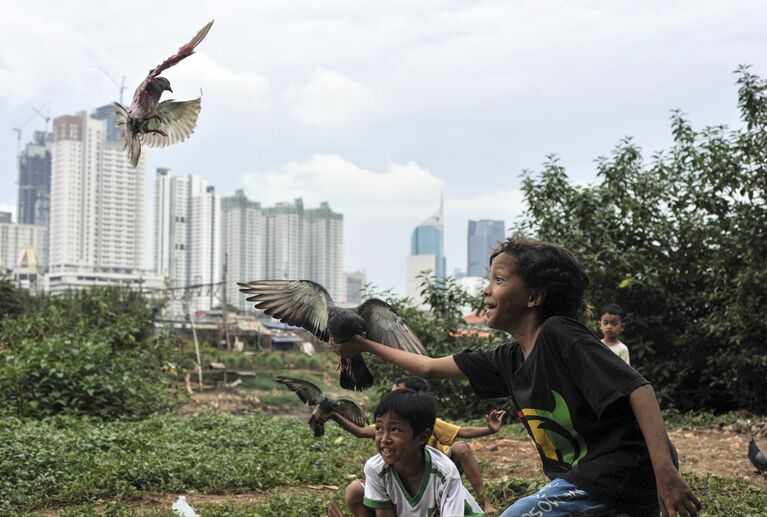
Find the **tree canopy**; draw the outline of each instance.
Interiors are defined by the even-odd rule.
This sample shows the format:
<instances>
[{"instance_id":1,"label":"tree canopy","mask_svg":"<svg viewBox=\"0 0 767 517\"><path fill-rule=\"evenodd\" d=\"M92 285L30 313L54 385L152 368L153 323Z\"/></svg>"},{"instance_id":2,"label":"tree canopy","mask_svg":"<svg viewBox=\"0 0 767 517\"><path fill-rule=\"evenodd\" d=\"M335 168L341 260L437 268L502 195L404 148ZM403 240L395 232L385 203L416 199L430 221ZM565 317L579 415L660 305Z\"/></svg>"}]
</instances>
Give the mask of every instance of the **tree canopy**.
<instances>
[{"instance_id":1,"label":"tree canopy","mask_svg":"<svg viewBox=\"0 0 767 517\"><path fill-rule=\"evenodd\" d=\"M619 143L610 155L597 158L597 182L584 186L573 184L555 156L549 156L540 172L523 172L523 189L527 203L526 211L516 231L560 244L575 252L591 277L590 298L595 308L614 300L627 311L624 341L629 345L635 367L652 381L664 402L681 410L700 409L728 410L736 408L763 411L767 408L767 346L763 343L767 332L767 207L767 83L744 66L736 70L742 129L729 129L722 125L695 130L684 114L674 110L671 119L673 146L644 160L641 149L628 137Z\"/></svg>"}]
</instances>

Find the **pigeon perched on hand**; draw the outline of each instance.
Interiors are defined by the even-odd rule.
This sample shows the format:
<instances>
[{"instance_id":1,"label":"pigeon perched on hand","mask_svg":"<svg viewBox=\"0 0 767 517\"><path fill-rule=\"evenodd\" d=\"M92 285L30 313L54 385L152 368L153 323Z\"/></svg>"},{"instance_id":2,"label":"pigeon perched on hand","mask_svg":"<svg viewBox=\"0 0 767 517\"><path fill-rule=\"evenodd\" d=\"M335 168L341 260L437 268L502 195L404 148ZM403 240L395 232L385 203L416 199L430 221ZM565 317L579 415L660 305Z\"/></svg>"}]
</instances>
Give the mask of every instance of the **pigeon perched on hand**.
<instances>
[{"instance_id":1,"label":"pigeon perched on hand","mask_svg":"<svg viewBox=\"0 0 767 517\"><path fill-rule=\"evenodd\" d=\"M193 133L201 107L201 98L185 101L166 100L159 102L163 91L172 91L169 81L158 74L193 54L197 46L205 38L213 23L211 20L186 44L179 48L178 52L150 71L146 78L135 90L130 109L127 109L118 102L114 103L118 120L116 124L123 127L123 139L130 163L135 169L140 157L142 143L152 147L164 147L185 140Z\"/></svg>"},{"instance_id":2,"label":"pigeon perched on hand","mask_svg":"<svg viewBox=\"0 0 767 517\"><path fill-rule=\"evenodd\" d=\"M368 425L369 421L367 417L359 406L351 400L345 398L333 399L326 397L316 385L308 381L297 378L282 376L277 376L276 382L283 384L296 393L301 400L311 406L318 406L323 413L328 414L332 412L336 412L357 425L361 427ZM313 413L308 422L310 427L313 431L316 438L324 435L324 424L318 422L314 413Z\"/></svg>"},{"instance_id":3,"label":"pigeon perched on hand","mask_svg":"<svg viewBox=\"0 0 767 517\"><path fill-rule=\"evenodd\" d=\"M748 458L760 474L767 472L767 455L759 449L753 437L752 437L749 444Z\"/></svg>"},{"instance_id":4,"label":"pigeon perched on hand","mask_svg":"<svg viewBox=\"0 0 767 517\"><path fill-rule=\"evenodd\" d=\"M328 292L319 284L306 280L259 280L239 284L241 292L252 295L246 299L255 303L257 308L285 323L305 328L326 343L331 338L340 343L347 341L357 334L391 347L422 355L427 355L425 348L400 316L384 301L371 298L352 310L336 306ZM361 391L373 386L373 377L361 355L341 361L340 385L346 389Z\"/></svg>"}]
</instances>

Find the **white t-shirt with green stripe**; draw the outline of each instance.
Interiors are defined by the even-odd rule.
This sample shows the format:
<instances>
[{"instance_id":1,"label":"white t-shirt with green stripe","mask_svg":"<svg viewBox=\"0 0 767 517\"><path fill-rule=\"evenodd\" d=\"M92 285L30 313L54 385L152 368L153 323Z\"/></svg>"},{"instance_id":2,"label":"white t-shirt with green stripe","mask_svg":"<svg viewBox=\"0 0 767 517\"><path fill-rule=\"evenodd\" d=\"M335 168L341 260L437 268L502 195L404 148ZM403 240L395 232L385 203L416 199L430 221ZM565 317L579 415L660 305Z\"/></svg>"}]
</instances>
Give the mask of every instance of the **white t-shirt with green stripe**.
<instances>
[{"instance_id":1,"label":"white t-shirt with green stripe","mask_svg":"<svg viewBox=\"0 0 767 517\"><path fill-rule=\"evenodd\" d=\"M364 497L364 505L372 509L383 508L394 508L397 516L436 517L484 516L483 512L477 503L461 482L460 474L452 461L445 455L430 446L425 446L424 454L425 466L418 493L411 497L393 466L387 465L379 454L369 459L364 468L366 477Z\"/></svg>"}]
</instances>

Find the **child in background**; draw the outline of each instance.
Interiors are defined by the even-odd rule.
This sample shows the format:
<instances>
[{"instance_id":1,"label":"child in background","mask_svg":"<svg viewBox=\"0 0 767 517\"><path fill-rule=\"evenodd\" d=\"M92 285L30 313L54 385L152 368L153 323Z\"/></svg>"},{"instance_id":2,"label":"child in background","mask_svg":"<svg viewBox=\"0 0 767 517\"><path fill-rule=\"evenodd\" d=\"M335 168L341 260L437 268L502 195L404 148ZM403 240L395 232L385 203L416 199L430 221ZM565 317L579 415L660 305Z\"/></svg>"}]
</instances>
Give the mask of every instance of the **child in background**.
<instances>
[{"instance_id":1,"label":"child in background","mask_svg":"<svg viewBox=\"0 0 767 517\"><path fill-rule=\"evenodd\" d=\"M497 433L502 425L507 412L500 410L494 410L487 416L487 427L462 427L437 418L432 429L432 433L427 444L445 454L455 463L460 473L465 474L483 507L483 511L488 514L497 512L489 501L484 498L484 483L478 463L471 449L465 441L454 441L458 438L475 438ZM318 407L315 411L315 417L318 422L324 423L329 419L335 420L342 428L360 438L375 438L375 424L367 427L359 426L335 412L328 414L322 413ZM356 516L366 516L371 514L363 505L364 487L358 479L348 485L344 493L344 500L347 507ZM430 384L425 378L417 376L405 376L394 380L392 391L405 388L420 391L430 392Z\"/></svg>"},{"instance_id":2,"label":"child in background","mask_svg":"<svg viewBox=\"0 0 767 517\"><path fill-rule=\"evenodd\" d=\"M375 442L378 453L367 461L364 468L366 479L364 491L364 505L375 510L376 517L430 517L438 514L443 517L480 516L484 514L477 503L463 485L456 466L447 456L426 444L431 436L436 417L436 401L431 393L404 388L392 391L383 398L374 411L375 427Z\"/></svg>"},{"instance_id":3,"label":"child in background","mask_svg":"<svg viewBox=\"0 0 767 517\"><path fill-rule=\"evenodd\" d=\"M630 364L629 348L619 339L620 334L623 330L624 326L624 311L618 304L610 303L603 308L600 313L600 317L599 326L603 336L602 342L628 364Z\"/></svg>"}]
</instances>

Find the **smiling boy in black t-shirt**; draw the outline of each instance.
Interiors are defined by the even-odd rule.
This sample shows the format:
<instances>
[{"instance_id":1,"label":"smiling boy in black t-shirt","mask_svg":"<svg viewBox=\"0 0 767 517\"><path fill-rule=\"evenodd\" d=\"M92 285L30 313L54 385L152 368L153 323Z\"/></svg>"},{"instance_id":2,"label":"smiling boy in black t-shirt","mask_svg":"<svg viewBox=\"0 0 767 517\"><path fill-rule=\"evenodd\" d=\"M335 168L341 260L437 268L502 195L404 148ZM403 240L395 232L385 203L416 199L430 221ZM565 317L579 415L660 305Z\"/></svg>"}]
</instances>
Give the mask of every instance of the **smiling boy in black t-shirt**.
<instances>
[{"instance_id":1,"label":"smiling boy in black t-shirt","mask_svg":"<svg viewBox=\"0 0 767 517\"><path fill-rule=\"evenodd\" d=\"M366 350L409 371L427 377L467 379L480 398L509 396L540 454L545 473L552 481L537 493L519 500L505 511L501 517L528 515L560 515L623 512L639 516L658 515L660 507L670 516L696 515L701 505L673 465L665 427L653 389L647 381L612 352L577 320L586 309L585 296L588 279L574 255L563 248L549 243L509 238L491 256L490 281L484 292L489 327L509 332L517 341L489 351L465 351L452 356L432 358L389 348L358 336L339 346L344 357Z\"/></svg>"}]
</instances>

